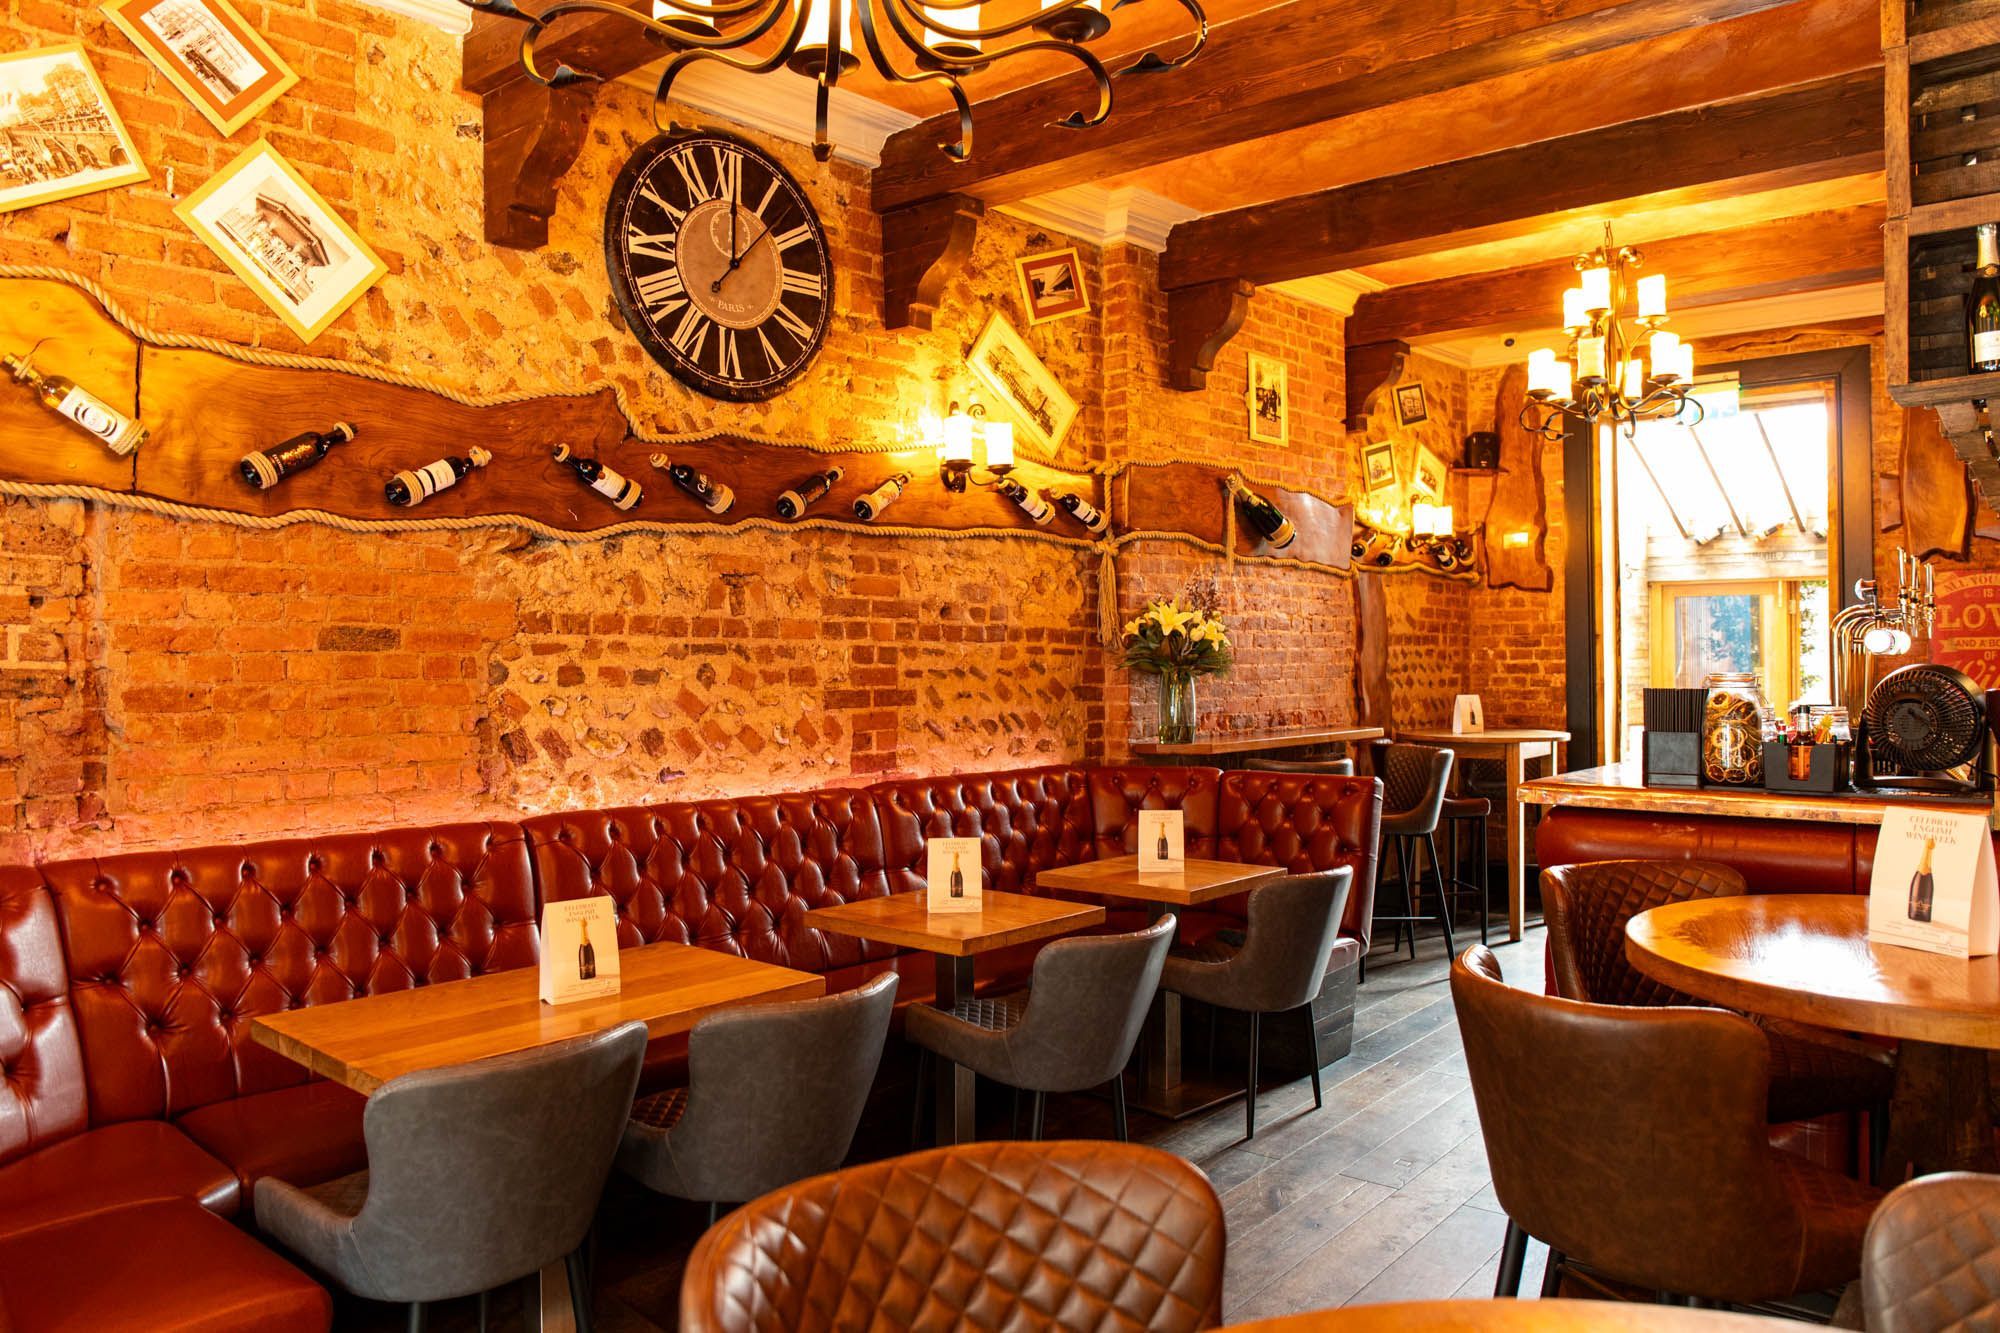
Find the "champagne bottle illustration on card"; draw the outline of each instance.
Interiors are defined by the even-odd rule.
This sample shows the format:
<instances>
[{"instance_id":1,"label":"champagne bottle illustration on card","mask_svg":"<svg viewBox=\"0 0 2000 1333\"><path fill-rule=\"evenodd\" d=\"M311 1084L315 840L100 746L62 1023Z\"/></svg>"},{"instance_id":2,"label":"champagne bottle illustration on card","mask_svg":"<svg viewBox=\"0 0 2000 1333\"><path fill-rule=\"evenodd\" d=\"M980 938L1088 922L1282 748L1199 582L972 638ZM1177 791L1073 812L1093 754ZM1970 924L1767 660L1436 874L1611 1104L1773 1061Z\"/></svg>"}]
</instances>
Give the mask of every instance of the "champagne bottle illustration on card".
<instances>
[{"instance_id":1,"label":"champagne bottle illustration on card","mask_svg":"<svg viewBox=\"0 0 2000 1333\"><path fill-rule=\"evenodd\" d=\"M581 941L579 948L578 969L579 980L588 981L596 978L596 962L594 948L590 941L587 920L580 923Z\"/></svg>"},{"instance_id":2,"label":"champagne bottle illustration on card","mask_svg":"<svg viewBox=\"0 0 2000 1333\"><path fill-rule=\"evenodd\" d=\"M1158 859L1162 861L1170 860L1171 856L1165 822L1163 820L1159 825L1156 853Z\"/></svg>"},{"instance_id":3,"label":"champagne bottle illustration on card","mask_svg":"<svg viewBox=\"0 0 2000 1333\"><path fill-rule=\"evenodd\" d=\"M1929 923L1932 919L1934 894L1934 878L1932 868L1932 858L1936 840L1927 837L1918 867L1912 879L1907 910L1908 918L1913 921Z\"/></svg>"},{"instance_id":4,"label":"champagne bottle illustration on card","mask_svg":"<svg viewBox=\"0 0 2000 1333\"><path fill-rule=\"evenodd\" d=\"M960 861L960 854L954 851L952 868L949 880L949 898L960 899L965 896L965 883Z\"/></svg>"}]
</instances>

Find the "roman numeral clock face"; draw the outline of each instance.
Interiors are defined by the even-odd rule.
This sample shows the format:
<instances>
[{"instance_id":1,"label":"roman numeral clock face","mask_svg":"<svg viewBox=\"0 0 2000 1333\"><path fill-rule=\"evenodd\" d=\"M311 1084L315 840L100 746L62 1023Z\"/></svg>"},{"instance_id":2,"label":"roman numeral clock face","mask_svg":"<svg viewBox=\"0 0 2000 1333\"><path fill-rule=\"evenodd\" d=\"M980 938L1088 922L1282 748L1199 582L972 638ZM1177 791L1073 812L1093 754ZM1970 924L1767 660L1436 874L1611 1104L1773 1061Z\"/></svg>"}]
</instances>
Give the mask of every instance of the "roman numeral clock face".
<instances>
[{"instance_id":1,"label":"roman numeral clock face","mask_svg":"<svg viewBox=\"0 0 2000 1333\"><path fill-rule=\"evenodd\" d=\"M716 133L658 137L641 148L622 170L613 188L606 224L606 253L613 295L631 328L651 355L679 380L710 396L733 401L769 399L807 367L825 339L831 311L831 261L820 221L800 187L778 163L745 143Z\"/></svg>"}]
</instances>

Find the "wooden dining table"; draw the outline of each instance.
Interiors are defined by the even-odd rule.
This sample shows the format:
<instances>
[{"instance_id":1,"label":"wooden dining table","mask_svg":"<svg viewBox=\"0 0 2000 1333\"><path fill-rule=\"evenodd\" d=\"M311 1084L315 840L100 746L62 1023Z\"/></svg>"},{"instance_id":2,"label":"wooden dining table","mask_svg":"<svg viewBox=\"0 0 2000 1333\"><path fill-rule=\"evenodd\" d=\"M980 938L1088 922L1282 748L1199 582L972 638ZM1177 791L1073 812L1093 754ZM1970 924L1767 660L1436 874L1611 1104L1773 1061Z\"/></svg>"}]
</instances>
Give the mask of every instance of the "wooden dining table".
<instances>
[{"instance_id":1,"label":"wooden dining table","mask_svg":"<svg viewBox=\"0 0 2000 1333\"><path fill-rule=\"evenodd\" d=\"M1550 1299L1463 1299L1439 1301L1367 1304L1295 1314L1228 1326L1219 1333L1776 1333L1803 1327L1796 1321L1725 1312L1630 1302Z\"/></svg>"},{"instance_id":2,"label":"wooden dining table","mask_svg":"<svg viewBox=\"0 0 2000 1333\"><path fill-rule=\"evenodd\" d=\"M522 968L252 1017L252 1040L366 1096L399 1075L510 1054L640 1020L654 1039L690 1030L703 1015L747 1003L814 998L826 991L822 976L693 946L663 943L620 951L620 992L604 998L551 1006L540 1002L538 969ZM560 1261L540 1273L539 1326L550 1331L574 1328L567 1272Z\"/></svg>"},{"instance_id":3,"label":"wooden dining table","mask_svg":"<svg viewBox=\"0 0 2000 1333\"><path fill-rule=\"evenodd\" d=\"M1724 1007L1834 1030L1896 1039L1896 1071L1883 1164L1884 1180L1948 1170L1994 1171L2000 1164L1995 1152L1988 1079L1990 1052L2000 1048L2000 958L1960 959L1868 940L1866 896L1797 894L1722 897L1669 904L1640 913L1626 925L1626 954L1636 969L1661 983Z\"/></svg>"}]
</instances>

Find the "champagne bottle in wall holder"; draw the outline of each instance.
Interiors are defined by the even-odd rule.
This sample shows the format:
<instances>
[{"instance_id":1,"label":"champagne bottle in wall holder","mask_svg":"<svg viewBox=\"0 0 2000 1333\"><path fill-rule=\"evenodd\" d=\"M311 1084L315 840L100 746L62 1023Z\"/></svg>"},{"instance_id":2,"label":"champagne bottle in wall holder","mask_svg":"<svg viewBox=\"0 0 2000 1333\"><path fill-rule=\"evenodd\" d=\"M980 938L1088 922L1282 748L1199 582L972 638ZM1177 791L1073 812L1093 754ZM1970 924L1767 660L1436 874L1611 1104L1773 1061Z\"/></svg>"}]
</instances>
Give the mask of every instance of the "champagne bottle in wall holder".
<instances>
[{"instance_id":1,"label":"champagne bottle in wall holder","mask_svg":"<svg viewBox=\"0 0 2000 1333\"><path fill-rule=\"evenodd\" d=\"M1240 512L1252 527L1273 550L1282 550L1289 546L1296 538L1296 531L1290 520L1270 502L1232 475L1226 483Z\"/></svg>"},{"instance_id":2,"label":"champagne bottle in wall holder","mask_svg":"<svg viewBox=\"0 0 2000 1333\"><path fill-rule=\"evenodd\" d=\"M653 453L648 460L655 469L665 472L677 487L711 513L718 516L725 514L733 505L735 497L732 488L712 480L705 474L685 463L675 463L665 453Z\"/></svg>"},{"instance_id":3,"label":"champagne bottle in wall holder","mask_svg":"<svg viewBox=\"0 0 2000 1333\"><path fill-rule=\"evenodd\" d=\"M389 503L403 507L411 507L457 484L474 470L487 466L492 460L492 454L482 447L473 446L466 456L447 456L420 468L399 472L384 485L384 496Z\"/></svg>"},{"instance_id":4,"label":"champagne bottle in wall holder","mask_svg":"<svg viewBox=\"0 0 2000 1333\"><path fill-rule=\"evenodd\" d=\"M1042 494L1060 509L1094 535L1103 535L1108 529L1108 518L1103 512L1077 494L1045 490Z\"/></svg>"},{"instance_id":5,"label":"champagne bottle in wall holder","mask_svg":"<svg viewBox=\"0 0 2000 1333\"><path fill-rule=\"evenodd\" d=\"M317 464L337 445L351 441L356 435L355 427L345 422L337 422L324 432L303 432L267 450L255 451L244 456L238 463L239 473L246 483L259 490L269 490L283 480Z\"/></svg>"},{"instance_id":6,"label":"champagne bottle in wall holder","mask_svg":"<svg viewBox=\"0 0 2000 1333\"><path fill-rule=\"evenodd\" d=\"M1970 368L1975 373L2000 371L2000 223L1977 226L1977 272L1965 299L1965 310Z\"/></svg>"},{"instance_id":7,"label":"champagne bottle in wall holder","mask_svg":"<svg viewBox=\"0 0 2000 1333\"><path fill-rule=\"evenodd\" d=\"M796 519L812 505L827 495L844 476L844 470L838 466L812 474L780 494L775 507L779 517L789 520Z\"/></svg>"},{"instance_id":8,"label":"champagne bottle in wall holder","mask_svg":"<svg viewBox=\"0 0 2000 1333\"><path fill-rule=\"evenodd\" d=\"M1053 519L1054 509L1047 500L1011 479L1003 479L996 484L997 491L1012 501L1038 525L1046 526Z\"/></svg>"},{"instance_id":9,"label":"champagne bottle in wall holder","mask_svg":"<svg viewBox=\"0 0 2000 1333\"><path fill-rule=\"evenodd\" d=\"M44 406L79 429L97 439L114 454L122 457L131 454L146 440L148 432L145 427L64 377L41 374L33 369L28 356L0 356L0 363L21 383L29 387Z\"/></svg>"},{"instance_id":10,"label":"champagne bottle in wall holder","mask_svg":"<svg viewBox=\"0 0 2000 1333\"><path fill-rule=\"evenodd\" d=\"M870 493L855 500L853 506L856 517L866 522L871 522L900 497L911 478L910 473L902 472L888 478Z\"/></svg>"},{"instance_id":11,"label":"champagne bottle in wall holder","mask_svg":"<svg viewBox=\"0 0 2000 1333\"><path fill-rule=\"evenodd\" d=\"M557 444L552 454L555 461L568 467L584 484L604 497L619 510L628 511L638 506L643 498L643 490L639 484L597 460L576 457L567 444Z\"/></svg>"}]
</instances>

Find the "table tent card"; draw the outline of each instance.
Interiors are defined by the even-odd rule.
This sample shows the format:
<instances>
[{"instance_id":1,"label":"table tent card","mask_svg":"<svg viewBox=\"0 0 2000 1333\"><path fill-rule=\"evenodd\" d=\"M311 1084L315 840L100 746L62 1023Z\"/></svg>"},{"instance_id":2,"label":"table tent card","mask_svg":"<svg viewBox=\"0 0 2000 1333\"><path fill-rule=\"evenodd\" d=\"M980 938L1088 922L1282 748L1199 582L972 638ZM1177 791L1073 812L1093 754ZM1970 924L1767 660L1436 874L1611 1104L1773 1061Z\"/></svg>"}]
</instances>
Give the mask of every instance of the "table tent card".
<instances>
[{"instance_id":1,"label":"table tent card","mask_svg":"<svg viewBox=\"0 0 2000 1333\"><path fill-rule=\"evenodd\" d=\"M1141 810L1138 814L1138 860L1137 869L1139 873L1183 873L1186 867L1183 812L1178 810Z\"/></svg>"},{"instance_id":2,"label":"table tent card","mask_svg":"<svg viewBox=\"0 0 2000 1333\"><path fill-rule=\"evenodd\" d=\"M620 993L620 961L613 900L607 896L595 895L585 898L547 903L542 914L539 1000L545 1003L556 1004L609 997Z\"/></svg>"},{"instance_id":3,"label":"table tent card","mask_svg":"<svg viewBox=\"0 0 2000 1333\"><path fill-rule=\"evenodd\" d=\"M1457 734L1476 734L1484 731L1483 712L1480 696L1473 694L1460 694L1455 697L1452 725L1452 733Z\"/></svg>"},{"instance_id":4,"label":"table tent card","mask_svg":"<svg viewBox=\"0 0 2000 1333\"><path fill-rule=\"evenodd\" d=\"M983 839L976 837L930 838L927 843L927 910L931 912L977 912L981 910L983 882L982 863Z\"/></svg>"},{"instance_id":5,"label":"table tent card","mask_svg":"<svg viewBox=\"0 0 2000 1333\"><path fill-rule=\"evenodd\" d=\"M2000 897L1988 817L1984 813L1923 809L1891 809L1884 818L1874 858L1868 917L1869 940L1964 958L1988 956L2000 950Z\"/></svg>"}]
</instances>

